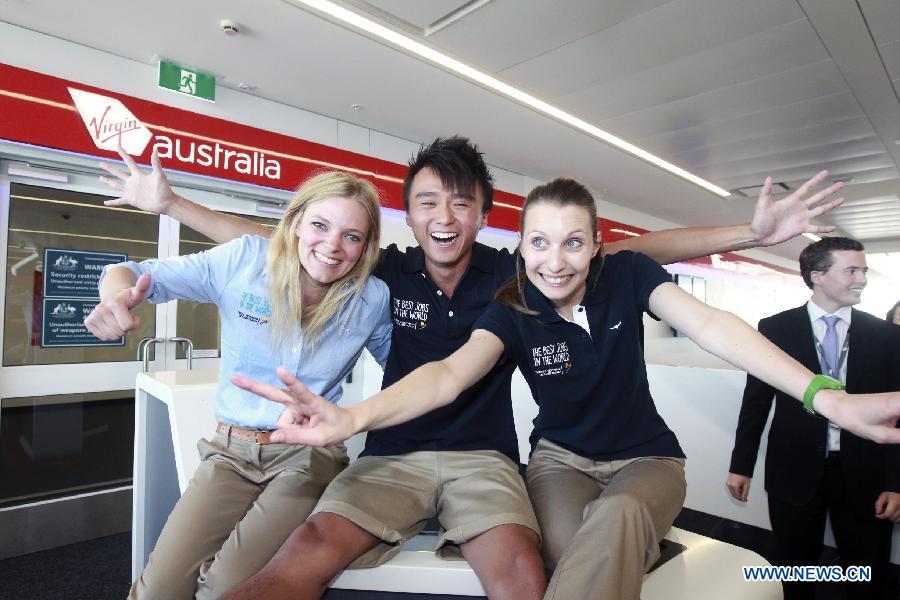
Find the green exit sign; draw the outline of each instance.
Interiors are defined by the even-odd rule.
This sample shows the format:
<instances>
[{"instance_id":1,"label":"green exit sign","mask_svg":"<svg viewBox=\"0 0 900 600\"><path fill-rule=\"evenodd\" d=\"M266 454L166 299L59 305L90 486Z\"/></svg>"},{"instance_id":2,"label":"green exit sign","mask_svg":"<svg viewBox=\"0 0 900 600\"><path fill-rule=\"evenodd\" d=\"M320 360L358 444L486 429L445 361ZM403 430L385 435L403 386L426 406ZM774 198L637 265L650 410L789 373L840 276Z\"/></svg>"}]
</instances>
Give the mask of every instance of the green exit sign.
<instances>
[{"instance_id":1,"label":"green exit sign","mask_svg":"<svg viewBox=\"0 0 900 600\"><path fill-rule=\"evenodd\" d=\"M161 61L159 65L159 87L171 90L213 102L215 101L215 78L211 75L182 67L173 63Z\"/></svg>"}]
</instances>

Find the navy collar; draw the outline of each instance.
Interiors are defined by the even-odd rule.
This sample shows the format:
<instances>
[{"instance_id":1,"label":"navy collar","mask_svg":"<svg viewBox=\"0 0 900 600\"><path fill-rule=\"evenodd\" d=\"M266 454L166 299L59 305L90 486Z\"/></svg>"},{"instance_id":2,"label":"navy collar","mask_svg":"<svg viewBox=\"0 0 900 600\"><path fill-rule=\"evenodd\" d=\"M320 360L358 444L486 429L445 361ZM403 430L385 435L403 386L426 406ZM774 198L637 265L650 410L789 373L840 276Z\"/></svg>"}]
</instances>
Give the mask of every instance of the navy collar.
<instances>
[{"instance_id":1,"label":"navy collar","mask_svg":"<svg viewBox=\"0 0 900 600\"><path fill-rule=\"evenodd\" d=\"M470 266L486 273L491 271L494 266L493 255L497 250L476 241L473 246ZM407 247L402 260L402 271L409 273L425 272L425 257L424 250L419 246L414 247Z\"/></svg>"}]
</instances>

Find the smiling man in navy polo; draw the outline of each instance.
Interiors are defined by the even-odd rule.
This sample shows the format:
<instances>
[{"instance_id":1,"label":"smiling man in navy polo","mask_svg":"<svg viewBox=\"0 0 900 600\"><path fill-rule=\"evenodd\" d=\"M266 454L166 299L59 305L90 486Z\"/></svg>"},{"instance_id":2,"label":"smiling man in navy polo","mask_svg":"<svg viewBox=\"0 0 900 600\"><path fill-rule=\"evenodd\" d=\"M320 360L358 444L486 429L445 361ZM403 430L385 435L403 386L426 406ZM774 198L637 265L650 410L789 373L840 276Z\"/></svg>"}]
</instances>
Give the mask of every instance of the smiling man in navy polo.
<instances>
[{"instance_id":1,"label":"smiling man in navy polo","mask_svg":"<svg viewBox=\"0 0 900 600\"><path fill-rule=\"evenodd\" d=\"M363 455L331 483L310 519L293 533L263 571L226 595L230 598L263 596L274 598L319 597L335 574L347 566L375 566L390 558L435 515L443 528L439 543L442 553L458 551L469 561L491 598L540 598L547 584L539 552L539 530L517 466L518 456L510 394L511 365L500 366L445 407L401 425L369 433ZM474 323L491 301L497 288L515 272L515 259L508 251L491 248L474 241L492 206L493 181L480 153L466 138L437 139L414 157L403 188L407 220L419 245L402 251L394 245L384 249L376 275L390 287L394 330L383 385L388 386L426 362L445 358L466 342ZM805 200L806 191L825 177L824 171L787 199L774 204L765 185L752 225L665 231L606 245L607 254L628 248L641 251L664 263L712 253L777 243L810 229L809 220L824 210L813 206L840 186L831 187ZM122 202L167 214L220 242L244 233L269 234L266 229L253 223L208 211L173 194L159 168L150 173L124 177Z\"/></svg>"}]
</instances>

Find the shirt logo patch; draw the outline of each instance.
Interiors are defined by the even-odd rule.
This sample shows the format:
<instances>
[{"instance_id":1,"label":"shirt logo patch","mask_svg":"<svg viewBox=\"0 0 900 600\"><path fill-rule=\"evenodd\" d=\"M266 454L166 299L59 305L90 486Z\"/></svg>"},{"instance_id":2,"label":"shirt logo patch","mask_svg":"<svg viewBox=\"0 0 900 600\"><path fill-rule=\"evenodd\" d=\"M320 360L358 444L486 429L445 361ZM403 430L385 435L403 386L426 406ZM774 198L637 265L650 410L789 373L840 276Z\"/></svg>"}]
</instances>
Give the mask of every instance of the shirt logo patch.
<instances>
[{"instance_id":1,"label":"shirt logo patch","mask_svg":"<svg viewBox=\"0 0 900 600\"><path fill-rule=\"evenodd\" d=\"M568 372L572 367L569 350L566 342L558 342L560 343L537 346L531 349L533 362L534 371L536 375L541 376L564 374Z\"/></svg>"},{"instance_id":2,"label":"shirt logo patch","mask_svg":"<svg viewBox=\"0 0 900 600\"><path fill-rule=\"evenodd\" d=\"M238 313L238 317L260 325L264 325L269 323L271 319L271 314L269 304L266 298L247 292L243 292L241 296Z\"/></svg>"},{"instance_id":3,"label":"shirt logo patch","mask_svg":"<svg viewBox=\"0 0 900 600\"><path fill-rule=\"evenodd\" d=\"M393 322L395 326L419 330L427 327L430 305L426 302L421 302L396 298L392 298L392 310Z\"/></svg>"}]
</instances>

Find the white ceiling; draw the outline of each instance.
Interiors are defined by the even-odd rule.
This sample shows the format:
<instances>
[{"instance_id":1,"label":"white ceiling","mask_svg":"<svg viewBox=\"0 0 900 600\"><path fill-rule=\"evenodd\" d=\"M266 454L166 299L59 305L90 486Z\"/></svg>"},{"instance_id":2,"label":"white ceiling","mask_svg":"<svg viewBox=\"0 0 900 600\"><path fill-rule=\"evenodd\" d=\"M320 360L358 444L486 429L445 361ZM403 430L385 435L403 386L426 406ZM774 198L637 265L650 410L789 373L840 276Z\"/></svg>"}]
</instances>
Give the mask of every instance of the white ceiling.
<instances>
[{"instance_id":1,"label":"white ceiling","mask_svg":"<svg viewBox=\"0 0 900 600\"><path fill-rule=\"evenodd\" d=\"M900 3L895 0L625 0L472 0L348 0L345 4L638 145L728 190L759 185L767 174L793 187L822 168L831 169L833 178L851 179L844 194L848 202L825 220L878 251L900 251ZM257 86L254 94L416 141L460 132L477 142L493 165L538 178L567 175L584 180L607 200L681 224L737 222L748 217L754 200L736 193L724 200L484 89L281 0L160 0L142 3L107 0L0 0L1 20L150 64L161 56L220 75L225 86L247 81ZM217 26L224 17L242 24L240 36L225 37ZM472 11L433 32L429 28L460 8ZM805 242L796 240L774 251L794 258Z\"/></svg>"}]
</instances>

